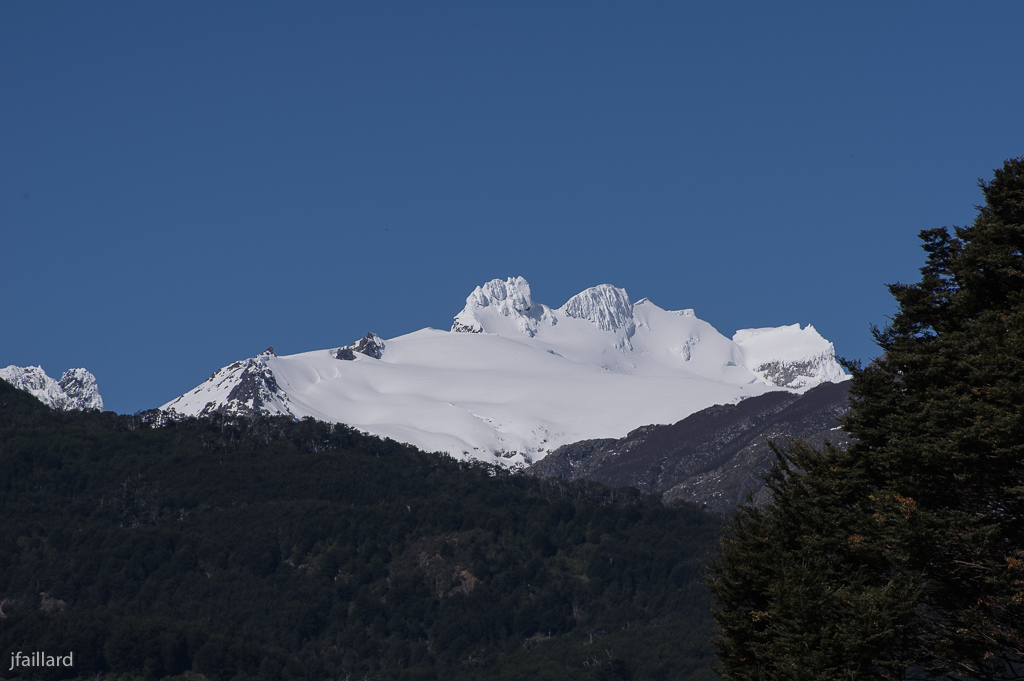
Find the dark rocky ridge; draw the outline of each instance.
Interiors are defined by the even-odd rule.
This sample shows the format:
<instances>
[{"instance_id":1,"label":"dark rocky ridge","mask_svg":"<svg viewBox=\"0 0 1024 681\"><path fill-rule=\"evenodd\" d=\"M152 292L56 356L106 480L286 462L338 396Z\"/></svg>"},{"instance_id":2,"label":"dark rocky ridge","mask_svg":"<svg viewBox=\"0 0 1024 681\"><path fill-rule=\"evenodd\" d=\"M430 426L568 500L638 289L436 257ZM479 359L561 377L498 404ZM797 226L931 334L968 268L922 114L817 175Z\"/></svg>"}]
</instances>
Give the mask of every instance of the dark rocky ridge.
<instances>
[{"instance_id":1,"label":"dark rocky ridge","mask_svg":"<svg viewBox=\"0 0 1024 681\"><path fill-rule=\"evenodd\" d=\"M355 352L376 359L382 358L385 345L384 341L377 335L369 332L360 340L350 345L339 348L335 353L335 357L340 360L351 361L355 359Z\"/></svg>"},{"instance_id":2,"label":"dark rocky ridge","mask_svg":"<svg viewBox=\"0 0 1024 681\"><path fill-rule=\"evenodd\" d=\"M848 408L848 382L823 384L804 393L772 392L731 405L712 406L671 425L651 425L638 428L621 439L586 440L561 447L526 470L531 474L543 477L593 480L611 486L632 486L644 492L660 494L667 501L682 499L700 504L713 511L727 513L753 489L755 501L764 501L762 474L768 470L774 457L768 445L769 440L783 441L788 438L802 438L816 444L828 440L842 447L848 443L850 437L839 428L839 420Z\"/></svg>"}]
</instances>

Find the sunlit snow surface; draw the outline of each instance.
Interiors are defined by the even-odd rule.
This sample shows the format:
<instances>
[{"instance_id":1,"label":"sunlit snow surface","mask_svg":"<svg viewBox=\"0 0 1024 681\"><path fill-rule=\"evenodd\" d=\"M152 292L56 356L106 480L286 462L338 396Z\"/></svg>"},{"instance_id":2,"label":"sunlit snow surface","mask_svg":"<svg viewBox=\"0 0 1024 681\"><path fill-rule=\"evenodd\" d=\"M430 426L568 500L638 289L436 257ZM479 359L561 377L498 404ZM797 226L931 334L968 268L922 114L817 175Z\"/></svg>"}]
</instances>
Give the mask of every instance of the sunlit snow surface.
<instances>
[{"instance_id":1,"label":"sunlit snow surface","mask_svg":"<svg viewBox=\"0 0 1024 681\"><path fill-rule=\"evenodd\" d=\"M585 290L556 310L534 302L525 279L494 280L473 291L452 327L463 332L427 329L386 340L380 360L356 352L354 360L338 360L334 348L281 357L268 353L226 367L192 391L161 408L192 415L219 408L246 413L258 401L261 411L346 423L361 430L436 451L511 464L534 462L561 445L593 437L622 437L637 426L655 423L672 423L713 404L730 403L771 390L805 390L822 382L847 379L835 359L833 346L810 327L789 326L741 331L731 340L694 315L693 310L667 311L645 299L632 304L624 290L604 285ZM256 378L254 387L234 405L228 396L244 374Z\"/></svg>"}]
</instances>

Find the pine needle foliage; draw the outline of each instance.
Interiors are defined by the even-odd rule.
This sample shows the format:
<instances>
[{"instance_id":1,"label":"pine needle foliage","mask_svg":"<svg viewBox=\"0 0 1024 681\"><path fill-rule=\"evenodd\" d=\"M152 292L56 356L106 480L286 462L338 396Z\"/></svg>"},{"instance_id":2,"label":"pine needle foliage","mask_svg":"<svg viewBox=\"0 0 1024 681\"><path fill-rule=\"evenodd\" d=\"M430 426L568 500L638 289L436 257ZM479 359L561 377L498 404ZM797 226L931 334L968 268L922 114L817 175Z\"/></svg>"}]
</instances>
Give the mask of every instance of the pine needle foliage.
<instances>
[{"instance_id":1,"label":"pine needle foliage","mask_svg":"<svg viewBox=\"0 0 1024 681\"><path fill-rule=\"evenodd\" d=\"M728 679L1024 679L1024 258L1024 157L1006 161L990 182L978 182L985 199L972 226L924 230L920 235L927 255L919 283L889 285L899 309L886 327L872 331L883 354L866 368L852 363L851 411L842 425L856 439L846 452L827 446L819 451L797 442L777 449L777 462L768 480L773 502L763 509L748 504L739 510L712 566L709 582L717 600L719 674Z\"/></svg>"}]
</instances>

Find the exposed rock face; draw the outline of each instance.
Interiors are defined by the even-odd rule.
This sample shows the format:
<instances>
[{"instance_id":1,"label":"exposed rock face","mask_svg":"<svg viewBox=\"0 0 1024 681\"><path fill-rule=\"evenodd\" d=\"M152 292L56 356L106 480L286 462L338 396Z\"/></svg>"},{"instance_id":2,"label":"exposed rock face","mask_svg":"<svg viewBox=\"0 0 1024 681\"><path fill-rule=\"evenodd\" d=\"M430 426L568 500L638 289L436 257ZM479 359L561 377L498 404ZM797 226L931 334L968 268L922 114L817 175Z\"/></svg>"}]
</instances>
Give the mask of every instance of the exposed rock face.
<instances>
[{"instance_id":1,"label":"exposed rock face","mask_svg":"<svg viewBox=\"0 0 1024 681\"><path fill-rule=\"evenodd\" d=\"M273 373L261 359L269 355L265 353L254 358L234 363L228 367L229 371L236 374L237 378L224 403L215 407L211 405L202 411L203 416L215 413L224 413L251 417L270 412L281 401L287 402L287 397L280 388Z\"/></svg>"},{"instance_id":2,"label":"exposed rock face","mask_svg":"<svg viewBox=\"0 0 1024 681\"><path fill-rule=\"evenodd\" d=\"M778 361L766 363L754 367L753 371L763 377L766 381L782 387L793 388L799 388L806 384L806 377L816 375L821 366L829 362L835 362L834 352L832 356L822 355L816 358L795 362Z\"/></svg>"},{"instance_id":3,"label":"exposed rock face","mask_svg":"<svg viewBox=\"0 0 1024 681\"><path fill-rule=\"evenodd\" d=\"M277 359L271 347L257 356L235 362L215 372L202 384L192 391L165 405L164 409L171 413L200 415L225 414L251 417L265 415L290 414L290 398L280 386L269 364ZM218 399L213 401L200 399L197 395L205 396L206 390L218 393ZM201 409L189 409L194 400L203 405Z\"/></svg>"},{"instance_id":4,"label":"exposed rock face","mask_svg":"<svg viewBox=\"0 0 1024 681\"><path fill-rule=\"evenodd\" d=\"M359 353L375 359L381 359L385 348L385 342L378 336L372 333L368 333L362 339L350 345L339 348L335 353L335 357L340 360L350 361L355 359L355 353Z\"/></svg>"},{"instance_id":5,"label":"exposed rock face","mask_svg":"<svg viewBox=\"0 0 1024 681\"><path fill-rule=\"evenodd\" d=\"M482 333L483 330L481 326L477 325L473 326L463 324L456 318L453 322L451 329L452 332L459 333Z\"/></svg>"},{"instance_id":6,"label":"exposed rock face","mask_svg":"<svg viewBox=\"0 0 1024 681\"><path fill-rule=\"evenodd\" d=\"M96 378L92 373L83 368L75 368L64 372L58 381L58 385L65 395L64 403L57 407L68 410L103 410L103 401L98 389Z\"/></svg>"},{"instance_id":7,"label":"exposed rock face","mask_svg":"<svg viewBox=\"0 0 1024 681\"><path fill-rule=\"evenodd\" d=\"M633 486L645 492L661 494L667 501L681 499L701 504L713 511L728 513L753 490L755 501L765 501L761 475L768 470L774 457L768 446L768 439L782 442L787 438L801 438L819 444L826 440L843 447L850 441L848 435L837 427L839 420L847 410L848 382L818 386L801 395L785 392L772 392L731 405L712 406L672 425L643 426L619 440L590 440L563 446L529 468L528 472L538 476L593 480L612 486Z\"/></svg>"},{"instance_id":8,"label":"exposed rock face","mask_svg":"<svg viewBox=\"0 0 1024 681\"><path fill-rule=\"evenodd\" d=\"M53 409L62 410L103 410L103 400L99 393L95 376L83 368L71 369L65 372L58 382L50 378L40 366L19 367L13 365L0 369L0 378L29 393Z\"/></svg>"}]
</instances>

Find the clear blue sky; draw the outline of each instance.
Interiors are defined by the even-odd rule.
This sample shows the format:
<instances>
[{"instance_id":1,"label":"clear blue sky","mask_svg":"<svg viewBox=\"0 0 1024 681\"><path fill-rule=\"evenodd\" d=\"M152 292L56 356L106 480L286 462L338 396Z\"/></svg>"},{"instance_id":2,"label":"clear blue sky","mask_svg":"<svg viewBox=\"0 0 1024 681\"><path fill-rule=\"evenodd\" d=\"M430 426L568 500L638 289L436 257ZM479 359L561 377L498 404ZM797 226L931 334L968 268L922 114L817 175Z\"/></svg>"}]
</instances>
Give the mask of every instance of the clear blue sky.
<instances>
[{"instance_id":1,"label":"clear blue sky","mask_svg":"<svg viewBox=\"0 0 1024 681\"><path fill-rule=\"evenodd\" d=\"M535 300L555 307L587 286L610 282L669 309L690 307L728 336L743 327L812 323L848 358L875 356L868 329L894 311L885 283L915 280L923 260L916 233L922 229L970 222L981 196L975 184L1009 157L1024 154L1024 69L1020 68L1024 2L557 2L8 2L0 7L0 366L39 364L52 376L81 365L95 373L108 408L124 413L158 406L195 386L221 366L274 346L280 355L347 344L370 330L388 338L428 326L447 328L473 288L489 279L520 275L530 280Z\"/></svg>"}]
</instances>

